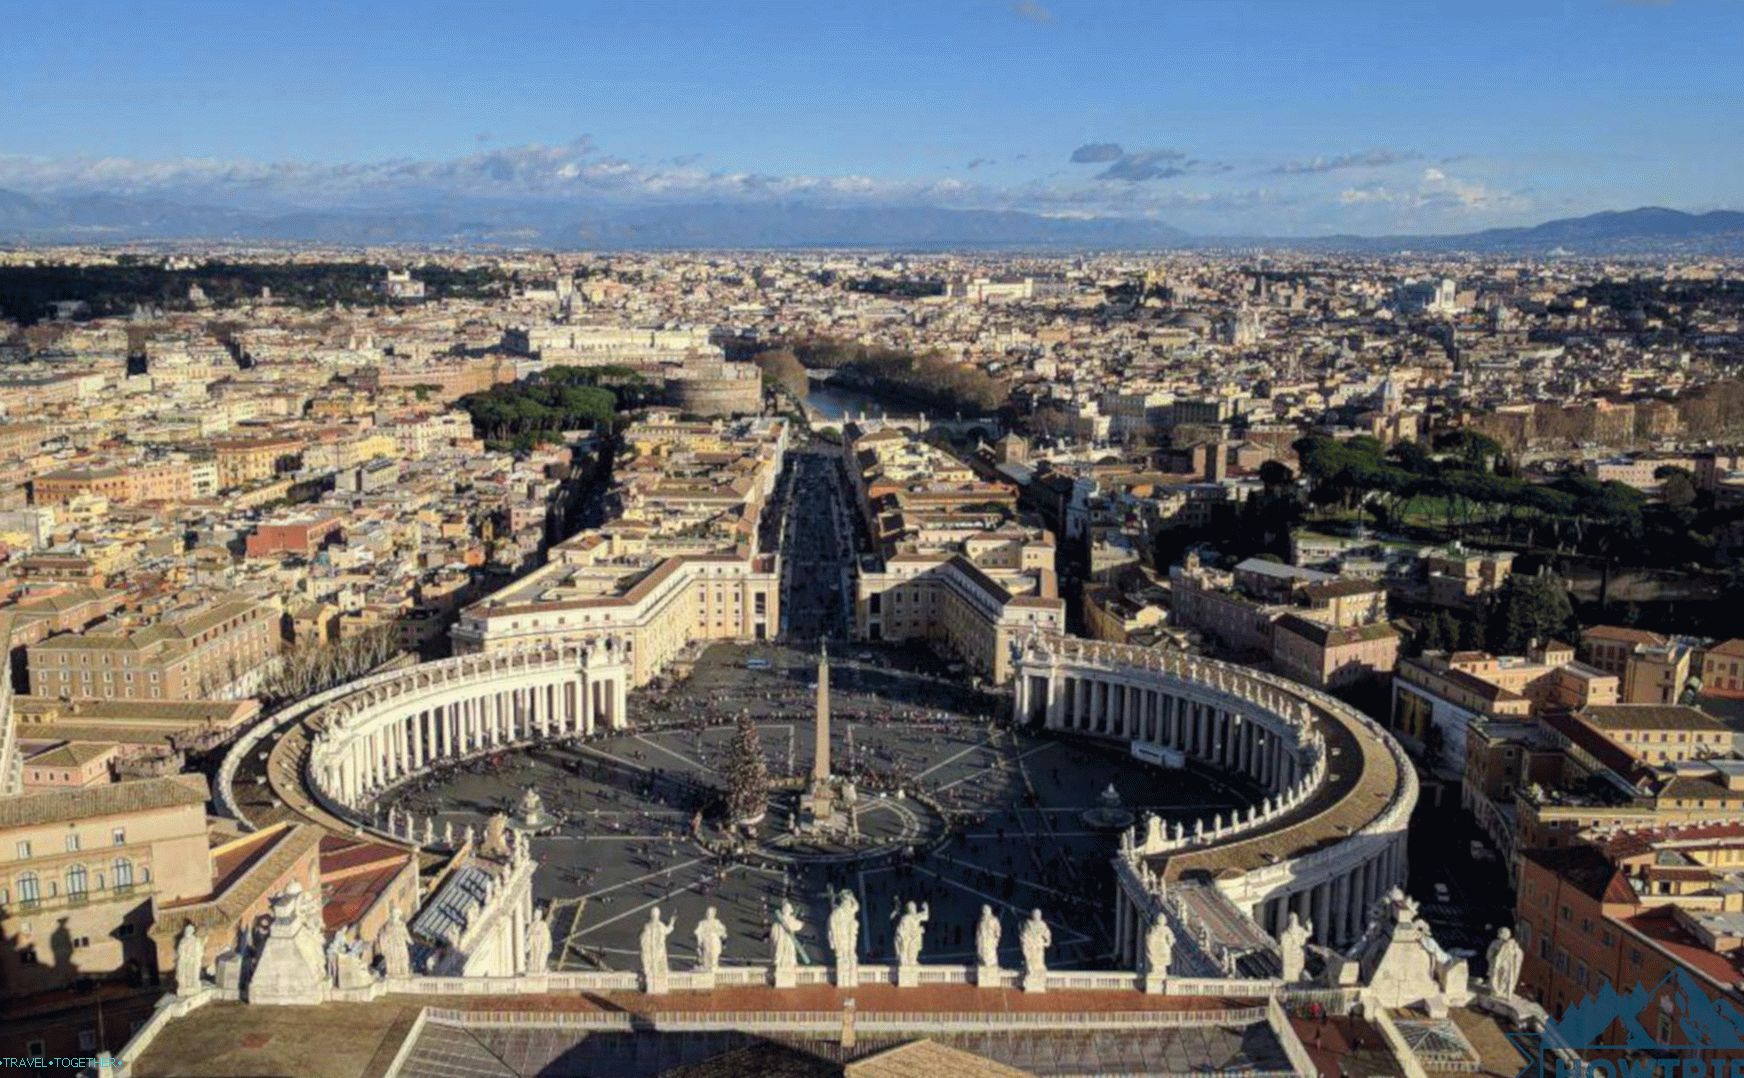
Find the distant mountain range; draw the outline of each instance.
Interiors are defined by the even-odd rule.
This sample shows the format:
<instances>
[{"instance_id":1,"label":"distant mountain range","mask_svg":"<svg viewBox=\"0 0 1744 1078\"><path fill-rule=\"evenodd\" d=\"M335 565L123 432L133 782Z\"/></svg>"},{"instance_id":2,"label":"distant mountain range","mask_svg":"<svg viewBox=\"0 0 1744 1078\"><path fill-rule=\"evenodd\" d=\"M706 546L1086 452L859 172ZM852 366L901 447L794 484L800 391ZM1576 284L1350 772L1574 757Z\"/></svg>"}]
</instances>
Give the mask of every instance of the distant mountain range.
<instances>
[{"instance_id":1,"label":"distant mountain range","mask_svg":"<svg viewBox=\"0 0 1744 1078\"><path fill-rule=\"evenodd\" d=\"M707 203L617 207L535 202L441 199L398 205L328 209L246 209L125 195L34 196L0 189L0 241L108 243L189 240L277 244L386 245L390 244L579 249L813 248L852 247L909 250L1085 249L1124 250L1262 247L1370 253L1409 251L1502 254L1744 254L1744 213L1729 210L1694 214L1664 208L1644 208L1457 235L1281 237L1193 235L1153 220L1046 216L1027 212L905 207L829 207L799 203Z\"/></svg>"}]
</instances>

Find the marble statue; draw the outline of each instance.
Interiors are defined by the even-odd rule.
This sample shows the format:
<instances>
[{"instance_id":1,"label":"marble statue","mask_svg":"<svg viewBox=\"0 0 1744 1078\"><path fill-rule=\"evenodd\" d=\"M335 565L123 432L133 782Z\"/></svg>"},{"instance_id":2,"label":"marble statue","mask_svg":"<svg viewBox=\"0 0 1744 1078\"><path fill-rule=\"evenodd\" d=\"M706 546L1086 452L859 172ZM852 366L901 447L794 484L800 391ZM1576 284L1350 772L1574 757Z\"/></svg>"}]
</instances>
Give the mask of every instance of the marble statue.
<instances>
[{"instance_id":1,"label":"marble statue","mask_svg":"<svg viewBox=\"0 0 1744 1078\"><path fill-rule=\"evenodd\" d=\"M411 937L399 906L391 906L387 921L378 934L376 942L377 951L382 955L386 976L392 978L409 976L411 972L410 947Z\"/></svg>"},{"instance_id":2,"label":"marble statue","mask_svg":"<svg viewBox=\"0 0 1744 1078\"><path fill-rule=\"evenodd\" d=\"M1303 923L1296 911L1290 911L1286 925L1278 937L1281 955L1283 980L1288 984L1301 980L1305 967L1306 947L1313 930L1311 922Z\"/></svg>"},{"instance_id":3,"label":"marble statue","mask_svg":"<svg viewBox=\"0 0 1744 1078\"><path fill-rule=\"evenodd\" d=\"M527 932L527 944L526 973L540 975L547 973L553 944L550 925L545 916L544 909L536 910Z\"/></svg>"},{"instance_id":4,"label":"marble statue","mask_svg":"<svg viewBox=\"0 0 1744 1078\"><path fill-rule=\"evenodd\" d=\"M1166 974L1170 965L1175 938L1166 916L1159 911L1153 919L1144 936L1145 973L1157 975Z\"/></svg>"},{"instance_id":5,"label":"marble statue","mask_svg":"<svg viewBox=\"0 0 1744 1078\"><path fill-rule=\"evenodd\" d=\"M976 943L978 962L981 967L992 969L998 967L998 951L1002 928L999 917L995 914L990 905L984 904L976 930Z\"/></svg>"},{"instance_id":6,"label":"marble statue","mask_svg":"<svg viewBox=\"0 0 1744 1078\"><path fill-rule=\"evenodd\" d=\"M904 910L899 918L895 934L895 945L899 966L914 966L918 964L923 941L924 925L930 917L930 906L926 904L917 909L916 904L911 901L906 903Z\"/></svg>"},{"instance_id":7,"label":"marble statue","mask_svg":"<svg viewBox=\"0 0 1744 1078\"><path fill-rule=\"evenodd\" d=\"M649 920L642 929L639 943L641 963L645 981L651 984L657 980L664 980L669 970L667 948L667 939L676 927L676 917L669 922L662 922L659 907L651 908Z\"/></svg>"},{"instance_id":8,"label":"marble statue","mask_svg":"<svg viewBox=\"0 0 1744 1078\"><path fill-rule=\"evenodd\" d=\"M1052 942L1051 932L1039 909L1034 909L1030 919L1022 925L1019 936L1026 976L1033 979L1046 974L1045 952Z\"/></svg>"},{"instance_id":9,"label":"marble statue","mask_svg":"<svg viewBox=\"0 0 1744 1078\"><path fill-rule=\"evenodd\" d=\"M713 974L718 968L727 932L725 927L718 917L716 907L709 906L705 916L696 926L694 933L697 955L697 970Z\"/></svg>"},{"instance_id":10,"label":"marble statue","mask_svg":"<svg viewBox=\"0 0 1744 1078\"><path fill-rule=\"evenodd\" d=\"M192 923L187 923L175 946L175 963L176 991L178 996L193 995L202 989L201 981L204 964L204 945Z\"/></svg>"},{"instance_id":11,"label":"marble statue","mask_svg":"<svg viewBox=\"0 0 1744 1078\"><path fill-rule=\"evenodd\" d=\"M487 856L500 857L507 857L509 852L506 835L508 821L507 816L499 812L492 815L487 822L481 852Z\"/></svg>"},{"instance_id":12,"label":"marble statue","mask_svg":"<svg viewBox=\"0 0 1744 1078\"><path fill-rule=\"evenodd\" d=\"M784 974L791 975L798 967L798 944L797 935L804 923L795 912L790 901L784 900L772 920L770 932L773 966L778 975Z\"/></svg>"},{"instance_id":13,"label":"marble statue","mask_svg":"<svg viewBox=\"0 0 1744 1078\"><path fill-rule=\"evenodd\" d=\"M1514 939L1510 928L1501 927L1486 953L1491 993L1502 998L1513 998L1520 977L1523 959L1523 951L1519 943Z\"/></svg>"},{"instance_id":14,"label":"marble statue","mask_svg":"<svg viewBox=\"0 0 1744 1078\"><path fill-rule=\"evenodd\" d=\"M329 983L335 987L340 987L340 958L347 946L346 935L347 929L343 927L335 931L328 939L325 948L326 972Z\"/></svg>"},{"instance_id":15,"label":"marble statue","mask_svg":"<svg viewBox=\"0 0 1744 1078\"><path fill-rule=\"evenodd\" d=\"M852 891L844 889L837 892L828 922L828 938L835 963L837 984L851 986L858 984L857 953L860 903Z\"/></svg>"}]
</instances>

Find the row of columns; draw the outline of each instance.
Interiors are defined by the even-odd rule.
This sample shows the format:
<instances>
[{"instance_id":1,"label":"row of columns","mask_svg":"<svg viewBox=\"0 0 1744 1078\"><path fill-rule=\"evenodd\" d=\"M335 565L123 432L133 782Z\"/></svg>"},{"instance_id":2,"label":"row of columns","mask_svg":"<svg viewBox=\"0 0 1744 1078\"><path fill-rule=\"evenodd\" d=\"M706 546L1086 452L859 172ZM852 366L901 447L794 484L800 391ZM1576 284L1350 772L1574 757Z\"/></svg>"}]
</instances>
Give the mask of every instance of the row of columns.
<instances>
[{"instance_id":1,"label":"row of columns","mask_svg":"<svg viewBox=\"0 0 1744 1078\"><path fill-rule=\"evenodd\" d=\"M1389 837L1373 856L1361 861L1346 871L1309 886L1297 887L1263 901L1255 911L1255 920L1274 937L1283 930L1292 911L1305 924L1312 924L1314 942L1340 947L1348 946L1361 936L1366 927L1369 912L1380 899L1396 886L1403 887L1406 877L1406 848L1404 831Z\"/></svg>"},{"instance_id":2,"label":"row of columns","mask_svg":"<svg viewBox=\"0 0 1744 1078\"><path fill-rule=\"evenodd\" d=\"M1118 672L1038 670L1021 669L1017 681L1017 716L1020 721L1041 715L1049 729L1123 739L1172 749L1220 769L1242 773L1276 793L1290 789L1308 769L1291 738L1248 714L1157 685L1122 678ZM1274 937L1292 910L1313 927L1314 941L1341 947L1361 935L1370 908L1388 890L1405 882L1404 832L1389 836L1376 852L1344 872L1312 884L1290 884L1252 910L1256 921ZM1115 931L1121 954L1135 955L1144 926L1124 897L1117 905Z\"/></svg>"},{"instance_id":3,"label":"row of columns","mask_svg":"<svg viewBox=\"0 0 1744 1078\"><path fill-rule=\"evenodd\" d=\"M621 728L626 716L626 680L620 675L591 676L586 672L565 671L565 677L543 684L502 689L411 710L386 723L374 719L371 730L352 735L337 760L328 762L325 775L327 789L343 803L354 804L367 793L385 788L401 777L427 767L432 761L462 757L485 749L538 738L586 735L600 727Z\"/></svg>"},{"instance_id":4,"label":"row of columns","mask_svg":"<svg viewBox=\"0 0 1744 1078\"><path fill-rule=\"evenodd\" d=\"M1112 677L1023 672L1018 679L1018 717L1024 718L1042 711L1049 729L1114 737L1174 749L1222 770L1243 773L1273 792L1288 790L1306 770L1289 739L1251 716L1154 685L1139 684Z\"/></svg>"}]
</instances>

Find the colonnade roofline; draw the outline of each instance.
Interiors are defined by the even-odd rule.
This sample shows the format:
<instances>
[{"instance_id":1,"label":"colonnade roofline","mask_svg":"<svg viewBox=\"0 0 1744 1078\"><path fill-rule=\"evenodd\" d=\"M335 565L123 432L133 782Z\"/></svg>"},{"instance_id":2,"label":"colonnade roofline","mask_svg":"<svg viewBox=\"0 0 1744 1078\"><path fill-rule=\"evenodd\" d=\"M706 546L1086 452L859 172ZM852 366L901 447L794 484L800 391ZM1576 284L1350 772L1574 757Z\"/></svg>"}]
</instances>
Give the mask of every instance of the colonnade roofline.
<instances>
[{"instance_id":1,"label":"colonnade roofline","mask_svg":"<svg viewBox=\"0 0 1744 1078\"><path fill-rule=\"evenodd\" d=\"M628 648L615 636L592 641L491 651L437 660L364 679L304 720L312 736L302 775L305 785L320 807L354 824L376 830L364 809L382 791L436 764L531 741L584 736L600 728L620 728L627 723L627 693L630 680ZM432 819L419 832L408 817L403 828L390 827L383 837L423 846L452 843L452 836L437 836Z\"/></svg>"},{"instance_id":2,"label":"colonnade roofline","mask_svg":"<svg viewBox=\"0 0 1744 1078\"><path fill-rule=\"evenodd\" d=\"M1125 901L1155 911L1169 885L1189 879L1211 884L1274 933L1290 911L1309 923L1318 914L1317 939L1341 942L1357 930L1368 905L1404 877L1404 839L1418 792L1414 769L1400 746L1374 721L1329 695L1274 675L1181 652L1091 641L1055 634L1032 634L1015 641L1017 721L1044 721L1050 729L1127 742L1154 755L1173 755L1244 775L1270 793L1257 806L1168 834L1156 820L1126 836L1119 858ZM1121 924L1142 925L1137 909Z\"/></svg>"}]
</instances>

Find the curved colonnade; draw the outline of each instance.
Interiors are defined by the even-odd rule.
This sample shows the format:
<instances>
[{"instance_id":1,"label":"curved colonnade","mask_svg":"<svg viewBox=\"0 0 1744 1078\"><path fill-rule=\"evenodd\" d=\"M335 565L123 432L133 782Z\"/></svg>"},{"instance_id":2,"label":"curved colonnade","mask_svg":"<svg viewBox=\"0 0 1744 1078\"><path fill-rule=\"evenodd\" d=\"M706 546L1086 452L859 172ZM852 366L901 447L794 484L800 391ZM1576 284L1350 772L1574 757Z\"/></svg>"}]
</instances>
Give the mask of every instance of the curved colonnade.
<instances>
[{"instance_id":1,"label":"curved colonnade","mask_svg":"<svg viewBox=\"0 0 1744 1078\"><path fill-rule=\"evenodd\" d=\"M579 645L498 651L437 660L367 679L314 712L305 722L314 732L303 778L318 803L329 812L352 823L418 845L435 844L440 838L428 822L420 835L410 820L383 830L374 827L368 804L392 786L438 763L455 761L517 744L555 738L585 736L598 730L624 728L631 667L621 643L610 638Z\"/></svg>"},{"instance_id":2,"label":"curved colonnade","mask_svg":"<svg viewBox=\"0 0 1744 1078\"><path fill-rule=\"evenodd\" d=\"M1415 774L1399 746L1371 720L1324 693L1245 667L1174 653L1039 633L1016 644L1015 718L1069 734L1182 753L1200 764L1244 775L1270 792L1248 810L1167 829L1153 816L1125 836L1115 866L1119 884L1115 915L1118 956L1137 964L1145 927L1166 911L1179 912L1178 883L1211 886L1258 928L1275 937L1292 911L1311 926L1316 942L1343 947L1361 936L1372 904L1405 879L1407 825L1418 795ZM311 738L300 778L317 804L346 823L411 845L453 846L430 822L391 818L379 827L369 805L384 791L432 766L523 743L624 728L631 667L621 642L607 638L580 645L510 650L443 659L363 679L325 702L300 722Z\"/></svg>"},{"instance_id":3,"label":"curved colonnade","mask_svg":"<svg viewBox=\"0 0 1744 1078\"><path fill-rule=\"evenodd\" d=\"M1166 831L1154 817L1123 839L1116 867L1120 888L1116 918L1117 953L1131 962L1141 953L1144 928L1168 906L1170 885L1190 880L1209 884L1274 937L1295 911L1319 943L1344 947L1362 935L1371 906L1391 888L1405 883L1407 827L1418 796L1416 775L1399 745L1372 720L1327 694L1248 668L1187 655L1057 636L1036 636L1018 644L1015 718L1077 735L1181 752L1187 759L1248 777L1271 793L1244 812Z\"/></svg>"}]
</instances>

